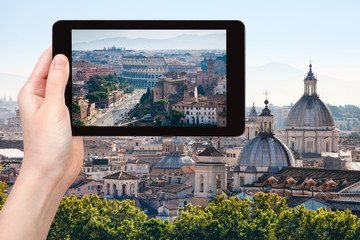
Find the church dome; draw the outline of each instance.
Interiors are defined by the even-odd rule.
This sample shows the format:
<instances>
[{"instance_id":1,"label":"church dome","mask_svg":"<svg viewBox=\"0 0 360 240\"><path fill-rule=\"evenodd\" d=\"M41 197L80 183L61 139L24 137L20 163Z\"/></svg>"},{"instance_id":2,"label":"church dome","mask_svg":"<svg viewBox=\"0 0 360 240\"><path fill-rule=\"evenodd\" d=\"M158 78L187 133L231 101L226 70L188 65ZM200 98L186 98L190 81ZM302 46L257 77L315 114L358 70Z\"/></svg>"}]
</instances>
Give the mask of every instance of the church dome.
<instances>
[{"instance_id":1,"label":"church dome","mask_svg":"<svg viewBox=\"0 0 360 240\"><path fill-rule=\"evenodd\" d=\"M184 144L182 139L179 137L177 136L172 139L171 144Z\"/></svg>"},{"instance_id":2,"label":"church dome","mask_svg":"<svg viewBox=\"0 0 360 240\"><path fill-rule=\"evenodd\" d=\"M312 66L310 63L310 69L307 75L304 80L305 87L304 90L304 94L296 103L292 108L288 115L286 126L287 129L308 127L325 128L334 128L334 121L333 116L330 110L326 104L322 101L320 99L316 91L317 80L313 73L311 68Z\"/></svg>"},{"instance_id":3,"label":"church dome","mask_svg":"<svg viewBox=\"0 0 360 240\"><path fill-rule=\"evenodd\" d=\"M245 171L250 172L264 171L275 172L279 171L282 167L289 166L295 166L295 160L293 155L289 148L278 138L272 132L273 129L274 117L268 107L269 100L265 100L265 107L262 112L259 116L259 121L261 125L261 131L258 136L253 139L246 144L242 150L239 156L236 167L237 171L241 168L246 167ZM263 170L259 170L256 168L263 168Z\"/></svg>"},{"instance_id":4,"label":"church dome","mask_svg":"<svg viewBox=\"0 0 360 240\"><path fill-rule=\"evenodd\" d=\"M192 158L183 154L174 153L170 153L159 161L154 167L154 168L163 169L179 169L185 166L193 166L196 164L195 163L192 159Z\"/></svg>"},{"instance_id":5,"label":"church dome","mask_svg":"<svg viewBox=\"0 0 360 240\"><path fill-rule=\"evenodd\" d=\"M256 171L256 167L268 167L270 171L277 171L286 166L295 166L295 161L294 157L292 153L286 145L277 137L270 133L260 133L257 137L248 142L242 150L238 159L237 165L240 167L246 167L248 171Z\"/></svg>"},{"instance_id":6,"label":"church dome","mask_svg":"<svg viewBox=\"0 0 360 240\"><path fill-rule=\"evenodd\" d=\"M318 96L311 96L305 95L299 99L292 108L288 116L286 124L286 128L298 127L296 128L307 127L329 127L334 128L334 120L332 114L330 110L325 103L320 100Z\"/></svg>"}]
</instances>

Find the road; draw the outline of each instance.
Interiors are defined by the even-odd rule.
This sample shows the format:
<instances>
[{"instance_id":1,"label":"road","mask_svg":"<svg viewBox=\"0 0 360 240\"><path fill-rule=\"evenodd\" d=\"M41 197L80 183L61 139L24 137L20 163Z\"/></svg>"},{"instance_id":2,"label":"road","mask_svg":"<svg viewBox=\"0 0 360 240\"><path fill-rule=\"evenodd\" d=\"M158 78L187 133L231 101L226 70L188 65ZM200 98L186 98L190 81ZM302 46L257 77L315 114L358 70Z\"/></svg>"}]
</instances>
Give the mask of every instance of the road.
<instances>
[{"instance_id":1,"label":"road","mask_svg":"<svg viewBox=\"0 0 360 240\"><path fill-rule=\"evenodd\" d=\"M107 109L107 113L103 115L97 120L95 122L91 123L91 125L100 126L113 126L117 125L126 117L130 110L131 110L139 103L141 96L148 90L146 89L135 89L132 95L128 96L115 106L114 106L109 109Z\"/></svg>"}]
</instances>

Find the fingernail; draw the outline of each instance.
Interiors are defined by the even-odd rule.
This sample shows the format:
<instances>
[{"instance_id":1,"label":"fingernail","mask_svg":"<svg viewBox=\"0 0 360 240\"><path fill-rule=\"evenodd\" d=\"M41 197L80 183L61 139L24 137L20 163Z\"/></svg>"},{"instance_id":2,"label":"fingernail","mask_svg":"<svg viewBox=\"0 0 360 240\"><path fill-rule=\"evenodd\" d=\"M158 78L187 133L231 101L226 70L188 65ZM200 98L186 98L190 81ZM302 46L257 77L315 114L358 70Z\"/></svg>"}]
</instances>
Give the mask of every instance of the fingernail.
<instances>
[{"instance_id":1,"label":"fingernail","mask_svg":"<svg viewBox=\"0 0 360 240\"><path fill-rule=\"evenodd\" d=\"M54 68L57 69L65 69L67 61L66 60L63 56L55 56L54 61Z\"/></svg>"}]
</instances>

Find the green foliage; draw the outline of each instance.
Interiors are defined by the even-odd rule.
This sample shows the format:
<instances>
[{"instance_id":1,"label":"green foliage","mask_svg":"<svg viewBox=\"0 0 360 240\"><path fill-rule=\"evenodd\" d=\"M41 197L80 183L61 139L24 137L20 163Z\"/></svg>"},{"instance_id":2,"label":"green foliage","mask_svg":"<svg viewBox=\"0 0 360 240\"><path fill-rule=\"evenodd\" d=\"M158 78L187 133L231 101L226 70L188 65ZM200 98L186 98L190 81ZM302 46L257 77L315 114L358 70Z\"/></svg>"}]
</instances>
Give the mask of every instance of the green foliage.
<instances>
[{"instance_id":1,"label":"green foliage","mask_svg":"<svg viewBox=\"0 0 360 240\"><path fill-rule=\"evenodd\" d=\"M87 83L89 91L89 93L100 92L110 93L111 92L119 89L123 89L125 93L130 93L134 91L133 87L129 85L127 79L114 75L108 74L110 75L105 76L101 76L97 75L91 76L89 81Z\"/></svg>"},{"instance_id":2,"label":"green foliage","mask_svg":"<svg viewBox=\"0 0 360 240\"><path fill-rule=\"evenodd\" d=\"M266 239L292 239L296 240L315 239L339 239L343 240L360 239L360 221L349 211L327 211L321 208L315 211L306 209L303 205L296 208L288 208L284 199L275 194L258 193L253 196L253 202L246 198L230 197L221 194L213 199L205 209L190 204L181 208L179 217L172 223L155 219L147 219L146 215L134 206L134 202L127 200L121 201L109 200L100 200L98 196L85 197L78 199L74 196L64 198L59 207L49 232L48 239L142 239L146 240L165 239Z\"/></svg>"},{"instance_id":3,"label":"green foliage","mask_svg":"<svg viewBox=\"0 0 360 240\"><path fill-rule=\"evenodd\" d=\"M99 99L105 99L109 97L108 93L102 91L98 91L96 92L90 93L86 95L86 98L90 100L92 102L97 102L101 100Z\"/></svg>"},{"instance_id":4,"label":"green foliage","mask_svg":"<svg viewBox=\"0 0 360 240\"><path fill-rule=\"evenodd\" d=\"M124 91L124 93L130 93L134 92L134 88L135 87L131 86L124 87L124 85L120 85L120 89L123 89Z\"/></svg>"},{"instance_id":5,"label":"green foliage","mask_svg":"<svg viewBox=\"0 0 360 240\"><path fill-rule=\"evenodd\" d=\"M354 105L336 106L328 104L327 105L330 109L334 117L334 118L339 119L353 118L357 118L360 119L360 108Z\"/></svg>"},{"instance_id":6,"label":"green foliage","mask_svg":"<svg viewBox=\"0 0 360 240\"><path fill-rule=\"evenodd\" d=\"M132 239L136 239L142 226L146 220L146 215L134 206L134 202L129 200L119 201L113 201L101 200L98 196L94 195L90 197L86 196L81 199L78 199L73 195L69 197L64 197L59 207L49 232L48 239Z\"/></svg>"},{"instance_id":7,"label":"green foliage","mask_svg":"<svg viewBox=\"0 0 360 240\"><path fill-rule=\"evenodd\" d=\"M162 121L160 116L157 116L155 119L155 125L157 126L161 126Z\"/></svg>"},{"instance_id":8,"label":"green foliage","mask_svg":"<svg viewBox=\"0 0 360 240\"><path fill-rule=\"evenodd\" d=\"M7 196L8 195L4 192L6 192L6 188L8 187L6 183L1 181L0 182L0 210L1 210L6 200Z\"/></svg>"},{"instance_id":9,"label":"green foliage","mask_svg":"<svg viewBox=\"0 0 360 240\"><path fill-rule=\"evenodd\" d=\"M138 239L149 240L162 240L169 239L172 225L168 220L164 221L163 221L159 219L150 219L143 224L141 230L140 230L138 235Z\"/></svg>"},{"instance_id":10,"label":"green foliage","mask_svg":"<svg viewBox=\"0 0 360 240\"><path fill-rule=\"evenodd\" d=\"M199 95L200 94L204 96L206 96L205 90L204 89L202 85L198 85L197 87L197 91Z\"/></svg>"},{"instance_id":11,"label":"green foliage","mask_svg":"<svg viewBox=\"0 0 360 240\"><path fill-rule=\"evenodd\" d=\"M72 101L72 112L75 113L80 113L81 112L81 108L80 107L76 102Z\"/></svg>"},{"instance_id":12,"label":"green foliage","mask_svg":"<svg viewBox=\"0 0 360 240\"><path fill-rule=\"evenodd\" d=\"M104 78L97 75L94 75L93 77L92 75L87 83L89 91L89 93L97 92L100 91L104 92L108 92L108 89L104 87L104 85L106 82Z\"/></svg>"},{"instance_id":13,"label":"green foliage","mask_svg":"<svg viewBox=\"0 0 360 240\"><path fill-rule=\"evenodd\" d=\"M96 102L100 101L101 97L94 93L90 93L86 95L86 99L90 100L90 102Z\"/></svg>"},{"instance_id":14,"label":"green foliage","mask_svg":"<svg viewBox=\"0 0 360 240\"><path fill-rule=\"evenodd\" d=\"M180 119L185 117L185 114L183 112L176 110L172 110L171 117L171 121L172 125L176 125L175 126L179 124Z\"/></svg>"},{"instance_id":15,"label":"green foliage","mask_svg":"<svg viewBox=\"0 0 360 240\"><path fill-rule=\"evenodd\" d=\"M73 121L72 124L74 126L81 126L79 127L83 126L87 126L86 125L84 122L78 121Z\"/></svg>"},{"instance_id":16,"label":"green foliage","mask_svg":"<svg viewBox=\"0 0 360 240\"><path fill-rule=\"evenodd\" d=\"M324 209L319 209L315 211L305 209L304 205L283 211L279 216L279 222L275 229L276 235L278 239L297 239L301 240L306 239L315 239L313 240L322 239L359 239L359 228L360 226L356 216L351 214L350 210L342 211L327 211Z\"/></svg>"},{"instance_id":17,"label":"green foliage","mask_svg":"<svg viewBox=\"0 0 360 240\"><path fill-rule=\"evenodd\" d=\"M154 107L155 109L154 110L159 112L163 111L166 111L167 107L169 104L169 102L168 101L164 99L161 99L154 102Z\"/></svg>"}]
</instances>

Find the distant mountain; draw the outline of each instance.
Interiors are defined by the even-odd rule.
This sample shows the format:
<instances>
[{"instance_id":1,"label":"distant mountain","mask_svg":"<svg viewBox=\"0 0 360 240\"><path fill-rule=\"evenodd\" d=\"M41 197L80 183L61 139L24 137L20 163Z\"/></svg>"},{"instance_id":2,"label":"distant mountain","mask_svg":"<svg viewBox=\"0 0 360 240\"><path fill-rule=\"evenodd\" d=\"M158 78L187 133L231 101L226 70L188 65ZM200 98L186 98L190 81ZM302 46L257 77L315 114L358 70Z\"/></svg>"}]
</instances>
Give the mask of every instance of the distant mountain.
<instances>
[{"instance_id":1,"label":"distant mountain","mask_svg":"<svg viewBox=\"0 0 360 240\"><path fill-rule=\"evenodd\" d=\"M102 49L105 47L110 47L115 45L117 47L124 47L127 49L142 50L147 49L151 50L174 49L226 49L226 36L223 34L210 34L202 36L195 35L189 34L184 34L176 37L165 39L156 39L138 38L132 39L125 37L106 38L101 40L93 40L93 41L77 43L73 44L73 50L87 50Z\"/></svg>"},{"instance_id":2,"label":"distant mountain","mask_svg":"<svg viewBox=\"0 0 360 240\"><path fill-rule=\"evenodd\" d=\"M0 96L1 98L5 96L7 100L8 100L10 96L11 96L13 100L16 100L18 93L24 84L27 78L23 76L20 76L11 74L1 73L0 71Z\"/></svg>"},{"instance_id":3,"label":"distant mountain","mask_svg":"<svg viewBox=\"0 0 360 240\"><path fill-rule=\"evenodd\" d=\"M246 69L246 94L247 106L252 105L252 101L255 100L255 105L259 106L263 106L263 102L265 98L263 93L267 90L270 94L268 97L270 102L278 106L289 105L296 102L302 95L304 90L304 84L303 79L310 69L305 64L304 69L298 69L286 64L277 62L273 62L259 66L248 66ZM326 103L334 105L340 105L351 104L358 105L359 100L357 92L360 87L360 81L355 84L344 79L338 79L330 76L319 74L315 66L313 66L313 73L317 76L318 82L317 91L321 99Z\"/></svg>"}]
</instances>

